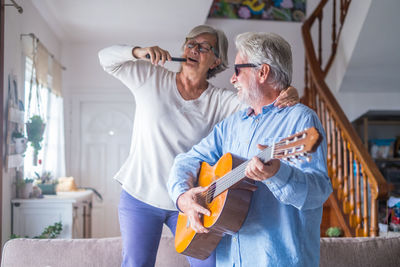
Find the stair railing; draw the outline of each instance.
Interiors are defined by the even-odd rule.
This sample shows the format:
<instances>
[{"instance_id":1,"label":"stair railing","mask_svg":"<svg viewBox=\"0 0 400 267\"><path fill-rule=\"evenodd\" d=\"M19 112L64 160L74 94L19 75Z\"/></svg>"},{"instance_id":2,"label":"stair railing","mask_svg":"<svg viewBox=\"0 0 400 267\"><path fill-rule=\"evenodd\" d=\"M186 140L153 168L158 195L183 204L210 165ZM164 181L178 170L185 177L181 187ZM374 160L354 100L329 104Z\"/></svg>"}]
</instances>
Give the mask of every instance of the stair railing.
<instances>
[{"instance_id":1,"label":"stair railing","mask_svg":"<svg viewBox=\"0 0 400 267\"><path fill-rule=\"evenodd\" d=\"M327 159L328 173L331 179L334 191L331 197L337 202L335 206L341 211L348 227L347 236L375 236L379 235L378 224L378 200L387 197L387 184L385 180L359 137L325 82L325 78L334 60L340 35L351 0L341 0L338 6L336 0L322 0L310 17L304 23L302 27L302 34L305 47L306 60L305 65L305 95L302 102L314 109L317 113L325 129L327 137L328 152ZM324 10L332 11L332 17L330 17L332 23L330 52L323 49L323 38L328 35L324 32L327 27L323 27ZM325 66L323 66L323 56L328 55ZM312 35L318 36L313 40ZM332 2L332 7L327 3ZM316 32L313 26L317 27Z\"/></svg>"}]
</instances>

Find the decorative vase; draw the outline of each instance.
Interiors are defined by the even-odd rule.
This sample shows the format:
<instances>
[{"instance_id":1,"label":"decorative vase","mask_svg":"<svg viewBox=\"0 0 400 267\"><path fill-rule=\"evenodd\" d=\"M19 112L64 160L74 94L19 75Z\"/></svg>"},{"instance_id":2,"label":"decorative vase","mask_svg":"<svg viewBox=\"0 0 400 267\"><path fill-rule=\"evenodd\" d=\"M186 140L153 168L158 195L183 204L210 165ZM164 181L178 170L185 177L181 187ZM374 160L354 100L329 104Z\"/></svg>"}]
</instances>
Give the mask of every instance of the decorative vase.
<instances>
[{"instance_id":1,"label":"decorative vase","mask_svg":"<svg viewBox=\"0 0 400 267\"><path fill-rule=\"evenodd\" d=\"M33 190L33 184L31 183L25 183L20 185L19 184L17 191L17 197L22 199L26 199L30 198L31 195Z\"/></svg>"},{"instance_id":2,"label":"decorative vase","mask_svg":"<svg viewBox=\"0 0 400 267\"><path fill-rule=\"evenodd\" d=\"M20 138L14 138L15 146L15 150L16 154L21 154L25 152L27 147L27 139L24 137Z\"/></svg>"}]
</instances>

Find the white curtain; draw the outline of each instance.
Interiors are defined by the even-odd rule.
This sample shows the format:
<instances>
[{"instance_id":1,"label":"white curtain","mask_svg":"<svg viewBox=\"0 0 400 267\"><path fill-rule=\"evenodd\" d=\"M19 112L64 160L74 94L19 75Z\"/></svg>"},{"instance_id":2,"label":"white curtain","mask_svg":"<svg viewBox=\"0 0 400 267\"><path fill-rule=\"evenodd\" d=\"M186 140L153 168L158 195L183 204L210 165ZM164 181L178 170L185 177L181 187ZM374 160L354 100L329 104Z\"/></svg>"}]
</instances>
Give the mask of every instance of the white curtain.
<instances>
[{"instance_id":1,"label":"white curtain","mask_svg":"<svg viewBox=\"0 0 400 267\"><path fill-rule=\"evenodd\" d=\"M46 129L44 134L43 143L43 159L42 163L43 167L43 170L51 172L55 178L63 177L66 176L65 169L65 148L64 127L63 104L63 98L54 94L50 91L48 91L48 98L46 117Z\"/></svg>"}]
</instances>

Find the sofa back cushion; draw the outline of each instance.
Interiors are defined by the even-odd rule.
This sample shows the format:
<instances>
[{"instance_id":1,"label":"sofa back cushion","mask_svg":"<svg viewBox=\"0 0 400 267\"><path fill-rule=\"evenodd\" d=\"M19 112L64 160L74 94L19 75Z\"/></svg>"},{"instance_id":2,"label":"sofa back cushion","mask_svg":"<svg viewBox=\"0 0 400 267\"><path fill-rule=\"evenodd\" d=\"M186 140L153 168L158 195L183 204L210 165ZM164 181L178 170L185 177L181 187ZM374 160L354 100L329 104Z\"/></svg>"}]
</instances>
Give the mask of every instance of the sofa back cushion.
<instances>
[{"instance_id":1,"label":"sofa back cushion","mask_svg":"<svg viewBox=\"0 0 400 267\"><path fill-rule=\"evenodd\" d=\"M363 267L367 266L374 267L384 266L385 267L396 267L400 266L400 237L375 237L377 238L369 237L364 238L321 238L320 259L320 267L335 267L340 266Z\"/></svg>"},{"instance_id":2,"label":"sofa back cushion","mask_svg":"<svg viewBox=\"0 0 400 267\"><path fill-rule=\"evenodd\" d=\"M4 246L1 267L9 267L22 266L27 267L32 266L73 267L106 267L121 266L122 256L122 242L119 236L114 238L86 239L18 239L9 240ZM163 237L161 239L157 256L156 267L167 266L178 267L189 266L185 256L178 254L174 248L174 239L171 237Z\"/></svg>"}]
</instances>

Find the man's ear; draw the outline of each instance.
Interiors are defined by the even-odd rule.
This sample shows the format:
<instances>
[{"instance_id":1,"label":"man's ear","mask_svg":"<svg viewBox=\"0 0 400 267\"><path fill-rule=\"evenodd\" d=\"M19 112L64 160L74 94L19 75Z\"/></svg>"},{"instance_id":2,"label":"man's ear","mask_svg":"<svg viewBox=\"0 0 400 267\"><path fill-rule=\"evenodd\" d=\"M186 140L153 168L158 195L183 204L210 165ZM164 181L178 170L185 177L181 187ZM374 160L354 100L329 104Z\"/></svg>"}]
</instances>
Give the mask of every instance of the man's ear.
<instances>
[{"instance_id":1,"label":"man's ear","mask_svg":"<svg viewBox=\"0 0 400 267\"><path fill-rule=\"evenodd\" d=\"M260 69L258 73L259 78L261 83L262 83L266 82L269 76L270 72L270 66L267 64L262 64Z\"/></svg>"},{"instance_id":2,"label":"man's ear","mask_svg":"<svg viewBox=\"0 0 400 267\"><path fill-rule=\"evenodd\" d=\"M210 69L214 69L215 68L221 64L221 59L219 58L217 58L214 63L210 66Z\"/></svg>"}]
</instances>

